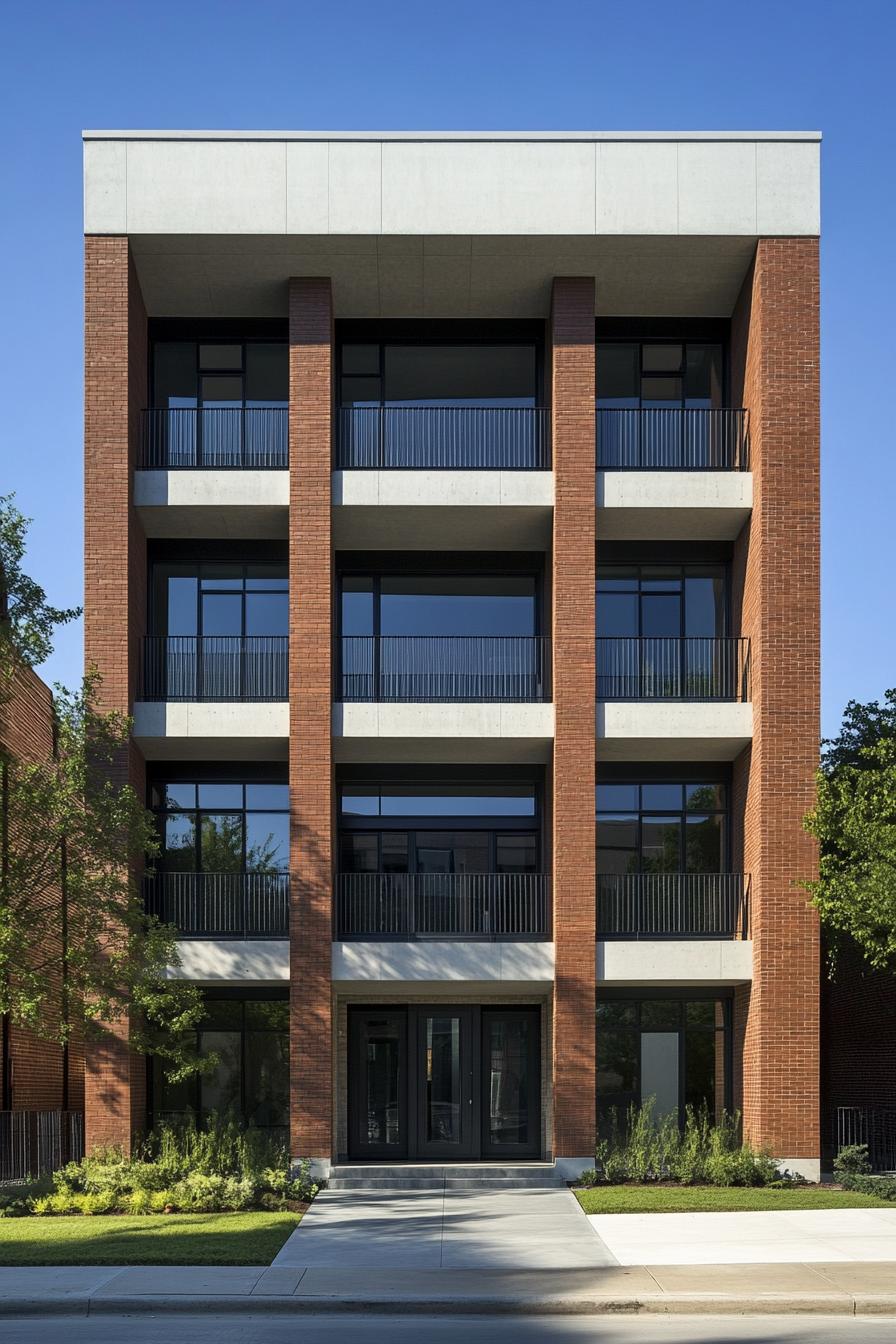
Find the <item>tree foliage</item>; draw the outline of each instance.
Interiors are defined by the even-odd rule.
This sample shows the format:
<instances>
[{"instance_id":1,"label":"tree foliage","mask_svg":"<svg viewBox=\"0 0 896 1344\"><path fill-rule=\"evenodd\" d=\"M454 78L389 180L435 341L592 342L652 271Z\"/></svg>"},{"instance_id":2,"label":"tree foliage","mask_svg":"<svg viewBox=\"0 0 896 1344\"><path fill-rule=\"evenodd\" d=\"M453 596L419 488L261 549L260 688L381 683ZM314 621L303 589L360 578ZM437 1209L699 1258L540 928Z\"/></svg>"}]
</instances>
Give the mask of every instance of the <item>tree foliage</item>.
<instances>
[{"instance_id":1,"label":"tree foliage","mask_svg":"<svg viewBox=\"0 0 896 1344\"><path fill-rule=\"evenodd\" d=\"M54 627L68 623L80 616L80 608L60 609L50 604L42 587L25 573L23 567L29 521L14 504L14 494L0 496L0 675L2 682L0 693L9 692L11 679L18 661L32 668L45 661L51 653Z\"/></svg>"},{"instance_id":2,"label":"tree foliage","mask_svg":"<svg viewBox=\"0 0 896 1344\"><path fill-rule=\"evenodd\" d=\"M129 1015L131 1045L161 1057L173 1078L199 1067L190 1032L204 1013L201 996L193 984L166 978L167 967L177 963L176 930L145 914L137 869L145 854L151 858L158 846L151 815L116 767L127 748L130 723L124 715L98 712L94 707L97 679L93 674L76 695L59 690L56 699L58 749L54 758L31 763L11 757L5 761L5 861L0 870L0 1011L41 1036L64 1043L73 1033L90 1035L108 1029L103 1025Z\"/></svg>"},{"instance_id":3,"label":"tree foliage","mask_svg":"<svg viewBox=\"0 0 896 1344\"><path fill-rule=\"evenodd\" d=\"M817 804L805 819L806 829L817 838L820 848L819 880L805 883L819 911L834 962L844 940L851 940L874 970L896 970L896 689L890 689L882 702L862 704L853 700L847 705L840 734L822 743L822 764L818 774Z\"/></svg>"}]
</instances>

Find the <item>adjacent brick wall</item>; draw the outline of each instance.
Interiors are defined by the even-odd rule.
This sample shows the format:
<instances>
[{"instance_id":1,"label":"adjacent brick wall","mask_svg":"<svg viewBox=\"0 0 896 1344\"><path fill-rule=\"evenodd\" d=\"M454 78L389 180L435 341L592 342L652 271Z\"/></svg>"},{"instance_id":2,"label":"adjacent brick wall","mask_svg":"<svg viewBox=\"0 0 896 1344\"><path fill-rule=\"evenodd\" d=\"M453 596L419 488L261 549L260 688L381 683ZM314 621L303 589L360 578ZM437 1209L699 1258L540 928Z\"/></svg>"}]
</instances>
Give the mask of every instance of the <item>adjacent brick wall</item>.
<instances>
[{"instance_id":1,"label":"adjacent brick wall","mask_svg":"<svg viewBox=\"0 0 896 1344\"><path fill-rule=\"evenodd\" d=\"M555 493L552 588L553 692L556 718L552 785L553 911L556 954L553 1035L553 1135L555 1156L587 1156L593 1152L595 1137L595 829L594 800L595 756L595 368L594 283L592 278L560 277L554 280L551 323L551 417Z\"/></svg>"},{"instance_id":2,"label":"adjacent brick wall","mask_svg":"<svg viewBox=\"0 0 896 1344\"><path fill-rule=\"evenodd\" d=\"M331 739L332 558L330 512L333 334L332 292L329 279L292 279L289 289L290 390L289 425L290 467L290 720L291 876L290 960L291 998L291 1151L295 1157L330 1157L334 1151L332 1092L332 1022L331 989L333 777Z\"/></svg>"},{"instance_id":3,"label":"adjacent brick wall","mask_svg":"<svg viewBox=\"0 0 896 1344\"><path fill-rule=\"evenodd\" d=\"M133 475L140 410L147 405L147 320L127 238L87 236L85 248L85 662L96 666L101 676L100 703L105 708L130 712L136 689L140 640L146 629L146 542L133 502ZM85 1090L86 1143L89 1147L116 1143L129 1150L133 1133L145 1124L145 1062L128 1049L128 1021L115 1023L113 1036L87 1050ZM133 743L112 768L117 778L145 794L145 768L141 753Z\"/></svg>"},{"instance_id":4,"label":"adjacent brick wall","mask_svg":"<svg viewBox=\"0 0 896 1344\"><path fill-rule=\"evenodd\" d=\"M838 953L834 979L823 970L821 994L821 1096L823 1149L831 1158L834 1154L836 1108L840 1106L881 1108L896 1112L896 975L872 971L863 960L857 948L848 944Z\"/></svg>"},{"instance_id":5,"label":"adjacent brick wall","mask_svg":"<svg viewBox=\"0 0 896 1344\"><path fill-rule=\"evenodd\" d=\"M754 976L744 1028L743 1107L746 1132L781 1156L814 1158L819 1155L819 943L817 917L797 882L815 874L815 845L802 831L802 818L811 805L819 739L819 403L818 243L814 238L761 239L732 320L733 403L750 409L754 509L734 552L735 617L751 640L754 734L752 747L735 762L734 795L745 802L741 848L744 868L752 875L752 932L754 944Z\"/></svg>"},{"instance_id":6,"label":"adjacent brick wall","mask_svg":"<svg viewBox=\"0 0 896 1344\"><path fill-rule=\"evenodd\" d=\"M77 1044L72 1042L67 1052L22 1026L6 1021L0 1028L5 1034L5 1051L9 1068L0 1071L0 1109L77 1109L83 1102L83 1056ZM51 759L54 749L52 696L49 689L33 670L23 666L17 671L6 699L0 701L0 750L24 762L34 763ZM48 972L45 1016L49 1030L57 1031L61 1009L62 951L61 925L47 928L46 943L57 943L60 959L58 970ZM61 911L62 891L57 889L47 894L58 901Z\"/></svg>"}]
</instances>

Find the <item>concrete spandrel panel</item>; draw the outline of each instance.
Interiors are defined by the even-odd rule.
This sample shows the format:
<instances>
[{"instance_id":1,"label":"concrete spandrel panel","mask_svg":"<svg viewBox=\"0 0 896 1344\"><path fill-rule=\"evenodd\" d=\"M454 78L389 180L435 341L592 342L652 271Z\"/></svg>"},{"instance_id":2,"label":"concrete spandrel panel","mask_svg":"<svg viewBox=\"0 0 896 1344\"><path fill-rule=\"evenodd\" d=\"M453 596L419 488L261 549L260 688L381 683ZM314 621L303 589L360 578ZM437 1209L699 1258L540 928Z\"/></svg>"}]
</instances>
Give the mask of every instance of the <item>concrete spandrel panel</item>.
<instances>
[{"instance_id":1,"label":"concrete spandrel panel","mask_svg":"<svg viewBox=\"0 0 896 1344\"><path fill-rule=\"evenodd\" d=\"M678 149L679 216L678 232L686 234L752 235L756 233L756 144L680 143Z\"/></svg>"},{"instance_id":2,"label":"concrete spandrel panel","mask_svg":"<svg viewBox=\"0 0 896 1344\"><path fill-rule=\"evenodd\" d=\"M820 143L807 143L766 142L757 144L757 233L768 236L813 235L820 233L820 205L818 187L820 164Z\"/></svg>"},{"instance_id":3,"label":"concrete spandrel panel","mask_svg":"<svg viewBox=\"0 0 896 1344\"><path fill-rule=\"evenodd\" d=\"M84 234L122 234L127 232L126 165L127 145L124 141L92 141L84 145Z\"/></svg>"},{"instance_id":4,"label":"concrete spandrel panel","mask_svg":"<svg viewBox=\"0 0 896 1344\"><path fill-rule=\"evenodd\" d=\"M329 147L329 233L339 235L364 234L379 234L383 231L381 201L382 179L381 146L377 143L331 143Z\"/></svg>"},{"instance_id":5,"label":"concrete spandrel panel","mask_svg":"<svg viewBox=\"0 0 896 1344\"><path fill-rule=\"evenodd\" d=\"M594 234L595 147L591 144L563 143L387 143L383 144L382 231L397 234Z\"/></svg>"},{"instance_id":6,"label":"concrete spandrel panel","mask_svg":"<svg viewBox=\"0 0 896 1344\"><path fill-rule=\"evenodd\" d=\"M273 142L204 142L186 141L134 141L127 144L127 225L129 233L282 234L286 229L286 144Z\"/></svg>"},{"instance_id":7,"label":"concrete spandrel panel","mask_svg":"<svg viewBox=\"0 0 896 1344\"><path fill-rule=\"evenodd\" d=\"M675 235L678 231L678 146L673 143L605 143L597 146L596 209L596 230L597 234Z\"/></svg>"},{"instance_id":8,"label":"concrete spandrel panel","mask_svg":"<svg viewBox=\"0 0 896 1344\"><path fill-rule=\"evenodd\" d=\"M311 143L291 142L286 145L286 232L290 234L325 234L329 232L329 148L325 143L315 142Z\"/></svg>"}]
</instances>

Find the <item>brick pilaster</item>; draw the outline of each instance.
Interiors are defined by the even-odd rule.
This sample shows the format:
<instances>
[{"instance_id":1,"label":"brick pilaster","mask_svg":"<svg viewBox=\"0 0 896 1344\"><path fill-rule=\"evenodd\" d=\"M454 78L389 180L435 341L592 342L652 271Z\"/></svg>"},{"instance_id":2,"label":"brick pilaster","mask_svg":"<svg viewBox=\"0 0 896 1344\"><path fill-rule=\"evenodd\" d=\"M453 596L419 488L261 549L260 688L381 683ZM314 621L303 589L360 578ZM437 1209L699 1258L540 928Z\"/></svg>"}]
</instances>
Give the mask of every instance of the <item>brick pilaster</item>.
<instances>
[{"instance_id":1,"label":"brick pilaster","mask_svg":"<svg viewBox=\"0 0 896 1344\"><path fill-rule=\"evenodd\" d=\"M750 411L754 503L752 516L735 548L735 606L743 633L751 637L754 732L752 747L734 764L734 796L744 800L743 865L752 876L753 980L743 1028L743 1112L746 1132L784 1158L819 1157L819 944L817 916L797 882L815 875L815 844L802 831L802 818L812 804L819 743L819 315L818 240L808 238L761 239L732 320L733 396Z\"/></svg>"},{"instance_id":2,"label":"brick pilaster","mask_svg":"<svg viewBox=\"0 0 896 1344\"><path fill-rule=\"evenodd\" d=\"M291 1152L295 1158L329 1158L333 1151L331 964L332 910L332 764L331 733L332 563L330 505L333 356L333 311L330 279L293 278L289 290L290 392L289 419L290 476L290 721L291 873L290 971Z\"/></svg>"},{"instance_id":3,"label":"brick pilaster","mask_svg":"<svg viewBox=\"0 0 896 1344\"><path fill-rule=\"evenodd\" d=\"M146 630L146 542L133 502L133 481L140 410L147 405L147 319L126 237L87 236L85 248L85 662L96 666L102 679L99 696L101 708L130 713L136 689L140 639ZM85 1118L87 1146L118 1144L128 1151L134 1131L145 1125L145 1061L128 1049L128 1022L115 1023L113 1034L99 1045L88 1045L85 1064ZM111 768L119 779L145 795L145 767L141 753L133 744Z\"/></svg>"},{"instance_id":4,"label":"brick pilaster","mask_svg":"<svg viewBox=\"0 0 896 1344\"><path fill-rule=\"evenodd\" d=\"M595 1130L595 825L594 802L595 756L595 362L594 283L591 278L559 277L554 281L551 322L551 418L555 492L552 583L553 603L552 639L555 730L552 791L553 913L556 962L553 1025L554 1152L557 1157L587 1157L594 1152Z\"/></svg>"}]
</instances>

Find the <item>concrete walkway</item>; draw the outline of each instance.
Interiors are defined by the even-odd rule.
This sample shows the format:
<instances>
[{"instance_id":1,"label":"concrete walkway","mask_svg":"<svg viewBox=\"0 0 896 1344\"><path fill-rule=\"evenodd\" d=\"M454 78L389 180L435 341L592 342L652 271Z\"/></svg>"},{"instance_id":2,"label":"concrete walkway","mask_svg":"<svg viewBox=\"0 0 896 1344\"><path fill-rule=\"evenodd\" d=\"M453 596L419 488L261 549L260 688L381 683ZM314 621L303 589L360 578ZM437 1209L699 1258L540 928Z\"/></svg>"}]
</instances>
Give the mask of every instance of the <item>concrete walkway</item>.
<instances>
[{"instance_id":1,"label":"concrete walkway","mask_svg":"<svg viewBox=\"0 0 896 1344\"><path fill-rule=\"evenodd\" d=\"M335 1268L406 1270L472 1269L481 1270L571 1269L612 1265L616 1262L570 1192L564 1189L522 1189L503 1191L372 1191L368 1192L326 1191L320 1194L275 1259L274 1267Z\"/></svg>"},{"instance_id":2,"label":"concrete walkway","mask_svg":"<svg viewBox=\"0 0 896 1344\"><path fill-rule=\"evenodd\" d=\"M896 1208L754 1212L589 1215L587 1220L619 1265L645 1265L680 1266L816 1263L863 1263L896 1261Z\"/></svg>"}]
</instances>

